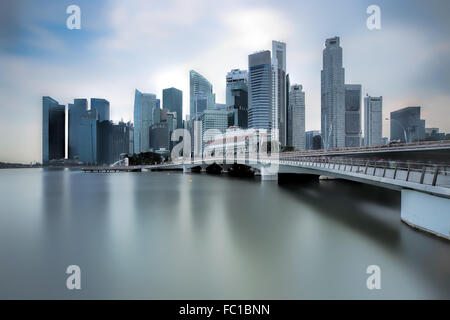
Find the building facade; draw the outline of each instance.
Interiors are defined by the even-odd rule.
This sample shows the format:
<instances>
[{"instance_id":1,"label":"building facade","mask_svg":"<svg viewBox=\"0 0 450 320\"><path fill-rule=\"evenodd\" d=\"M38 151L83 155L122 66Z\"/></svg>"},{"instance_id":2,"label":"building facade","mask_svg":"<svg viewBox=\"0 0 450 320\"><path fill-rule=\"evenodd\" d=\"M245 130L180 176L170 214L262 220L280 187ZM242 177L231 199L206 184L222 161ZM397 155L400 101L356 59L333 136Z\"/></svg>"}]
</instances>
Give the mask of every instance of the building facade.
<instances>
[{"instance_id":1,"label":"building facade","mask_svg":"<svg viewBox=\"0 0 450 320\"><path fill-rule=\"evenodd\" d=\"M411 142L423 140L425 139L425 120L421 120L421 106L413 106L411 107L407 107L390 113L390 128L391 140L398 140L402 142Z\"/></svg>"},{"instance_id":2,"label":"building facade","mask_svg":"<svg viewBox=\"0 0 450 320\"><path fill-rule=\"evenodd\" d=\"M91 105L90 109L92 110L96 110L97 112L98 119L100 122L105 121L109 121L110 119L110 104L107 100L99 98L91 98Z\"/></svg>"},{"instance_id":3,"label":"building facade","mask_svg":"<svg viewBox=\"0 0 450 320\"><path fill-rule=\"evenodd\" d=\"M68 159L75 159L79 157L79 149L78 140L79 132L81 117L87 110L87 99L74 99L74 103L68 105Z\"/></svg>"},{"instance_id":4,"label":"building facade","mask_svg":"<svg viewBox=\"0 0 450 320\"><path fill-rule=\"evenodd\" d=\"M343 67L343 51L341 46L339 37L335 37L326 40L323 52L323 69L321 72L321 131L323 136L324 146L325 149L345 146L345 71Z\"/></svg>"},{"instance_id":5,"label":"building facade","mask_svg":"<svg viewBox=\"0 0 450 320\"><path fill-rule=\"evenodd\" d=\"M60 104L55 100L48 96L44 96L43 99L42 128L42 160L43 164L47 164L52 160L59 160L65 158L65 106Z\"/></svg>"},{"instance_id":6,"label":"building facade","mask_svg":"<svg viewBox=\"0 0 450 320\"><path fill-rule=\"evenodd\" d=\"M289 108L291 116L291 122L292 142L291 146L292 146L297 150L306 150L305 133L305 94L301 85L295 84L291 86L289 94Z\"/></svg>"},{"instance_id":7,"label":"building facade","mask_svg":"<svg viewBox=\"0 0 450 320\"><path fill-rule=\"evenodd\" d=\"M134 152L137 154L149 151L149 128L153 123L153 119L154 111L156 108L156 95L154 94L142 93L136 89L135 91L134 112Z\"/></svg>"},{"instance_id":8,"label":"building facade","mask_svg":"<svg viewBox=\"0 0 450 320\"><path fill-rule=\"evenodd\" d=\"M96 110L90 110L87 111L82 115L80 123L79 135L78 139L79 143L79 160L87 164L97 164L99 159L98 156L98 146L97 142L98 134L98 115Z\"/></svg>"},{"instance_id":9,"label":"building facade","mask_svg":"<svg viewBox=\"0 0 450 320\"><path fill-rule=\"evenodd\" d=\"M286 43L281 42L277 41L272 41L272 60L276 60L277 71L276 74L276 78L273 84L276 88L277 95L276 99L277 107L277 122L276 127L278 128L279 136L279 140L282 146L287 145L287 132L288 128L287 121L288 106L287 102L286 83L286 77L287 73L286 68Z\"/></svg>"},{"instance_id":10,"label":"building facade","mask_svg":"<svg viewBox=\"0 0 450 320\"><path fill-rule=\"evenodd\" d=\"M203 76L197 72L191 69L190 74L190 115L191 119L198 117L202 112L206 110L210 110L214 109L215 105L215 96L213 93L213 87L211 83Z\"/></svg>"},{"instance_id":11,"label":"building facade","mask_svg":"<svg viewBox=\"0 0 450 320\"><path fill-rule=\"evenodd\" d=\"M361 102L362 96L361 89L361 85L353 84L346 84L345 87L345 147L361 147Z\"/></svg>"},{"instance_id":12,"label":"building facade","mask_svg":"<svg viewBox=\"0 0 450 320\"><path fill-rule=\"evenodd\" d=\"M177 128L183 128L183 114L182 95L182 91L178 89L172 87L172 88L163 89L163 109L166 109L172 112L176 113L177 125L176 129Z\"/></svg>"},{"instance_id":13,"label":"building facade","mask_svg":"<svg viewBox=\"0 0 450 320\"><path fill-rule=\"evenodd\" d=\"M320 131L318 130L313 130L311 131L307 131L305 134L305 149L308 150L314 150L313 144L314 142L313 140L314 136L320 136Z\"/></svg>"},{"instance_id":14,"label":"building facade","mask_svg":"<svg viewBox=\"0 0 450 320\"><path fill-rule=\"evenodd\" d=\"M235 106L235 95L233 95L233 90L242 90L248 92L248 74L247 70L234 69L227 73L226 80L226 107Z\"/></svg>"},{"instance_id":15,"label":"building facade","mask_svg":"<svg viewBox=\"0 0 450 320\"><path fill-rule=\"evenodd\" d=\"M367 95L364 100L365 132L364 141L364 145L369 146L381 145L382 143L382 97L372 97Z\"/></svg>"},{"instance_id":16,"label":"building facade","mask_svg":"<svg viewBox=\"0 0 450 320\"><path fill-rule=\"evenodd\" d=\"M249 67L248 82L248 101L249 105L248 112L248 121L249 128L262 129L270 130L272 127L272 73L271 56L270 51L262 51L249 55L248 60Z\"/></svg>"},{"instance_id":17,"label":"building facade","mask_svg":"<svg viewBox=\"0 0 450 320\"><path fill-rule=\"evenodd\" d=\"M207 110L201 114L200 119L201 123L202 141L202 152L206 143L212 139L219 133L224 133L228 127L228 115L227 111L221 110ZM215 132L210 131L214 130Z\"/></svg>"}]
</instances>

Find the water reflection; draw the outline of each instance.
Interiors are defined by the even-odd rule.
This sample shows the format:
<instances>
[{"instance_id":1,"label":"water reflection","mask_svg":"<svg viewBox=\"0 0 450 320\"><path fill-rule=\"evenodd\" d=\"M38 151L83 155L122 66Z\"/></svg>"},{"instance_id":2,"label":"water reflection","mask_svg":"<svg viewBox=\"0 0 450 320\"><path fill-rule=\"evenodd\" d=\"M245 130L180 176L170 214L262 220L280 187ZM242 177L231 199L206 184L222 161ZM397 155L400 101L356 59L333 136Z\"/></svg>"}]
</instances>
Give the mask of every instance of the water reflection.
<instances>
[{"instance_id":1,"label":"water reflection","mask_svg":"<svg viewBox=\"0 0 450 320\"><path fill-rule=\"evenodd\" d=\"M263 183L257 178L249 179L163 172L143 173L86 174L77 170L0 170L0 193L3 209L0 215L0 298L95 298L204 299L397 298L450 298L450 243L410 228L400 222L400 195L392 191L340 181L305 182L292 184ZM65 289L65 268L71 264L80 265L82 272L82 291L75 292ZM371 264L380 265L382 272L382 290L375 292L366 289L366 267Z\"/></svg>"}]
</instances>

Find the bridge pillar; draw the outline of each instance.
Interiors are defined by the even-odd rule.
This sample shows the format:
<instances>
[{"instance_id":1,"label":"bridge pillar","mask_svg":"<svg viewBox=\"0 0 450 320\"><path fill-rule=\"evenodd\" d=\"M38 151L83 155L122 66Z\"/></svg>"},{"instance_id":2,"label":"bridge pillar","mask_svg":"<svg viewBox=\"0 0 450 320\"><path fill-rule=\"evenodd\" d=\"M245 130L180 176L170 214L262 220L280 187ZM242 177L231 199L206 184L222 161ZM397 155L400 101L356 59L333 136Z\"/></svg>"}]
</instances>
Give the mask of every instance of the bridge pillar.
<instances>
[{"instance_id":1,"label":"bridge pillar","mask_svg":"<svg viewBox=\"0 0 450 320\"><path fill-rule=\"evenodd\" d=\"M262 167L261 170L261 180L264 181L277 181L278 179L278 172L274 172L273 170L267 169L264 167Z\"/></svg>"},{"instance_id":2,"label":"bridge pillar","mask_svg":"<svg viewBox=\"0 0 450 320\"><path fill-rule=\"evenodd\" d=\"M183 165L183 173L191 173L191 168L186 166L187 165Z\"/></svg>"},{"instance_id":3,"label":"bridge pillar","mask_svg":"<svg viewBox=\"0 0 450 320\"><path fill-rule=\"evenodd\" d=\"M450 199L412 190L403 189L401 193L401 217L402 221L411 226L431 233L450 240Z\"/></svg>"}]
</instances>

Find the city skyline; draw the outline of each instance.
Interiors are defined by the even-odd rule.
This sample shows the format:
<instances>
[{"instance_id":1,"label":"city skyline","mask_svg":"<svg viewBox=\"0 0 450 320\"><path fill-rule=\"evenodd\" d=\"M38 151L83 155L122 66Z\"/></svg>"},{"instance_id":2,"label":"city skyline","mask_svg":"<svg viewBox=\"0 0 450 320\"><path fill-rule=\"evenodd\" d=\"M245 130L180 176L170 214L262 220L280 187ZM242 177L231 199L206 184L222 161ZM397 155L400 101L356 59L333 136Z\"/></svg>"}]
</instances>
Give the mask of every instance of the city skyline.
<instances>
[{"instance_id":1,"label":"city skyline","mask_svg":"<svg viewBox=\"0 0 450 320\"><path fill-rule=\"evenodd\" d=\"M183 120L188 112L189 70L196 70L212 82L217 103L225 103L225 75L233 69L247 70L246 60L249 54L261 50L270 50L272 39L287 43L287 69L292 83L302 84L306 95L306 130L317 130L320 126L320 83L321 55L324 39L338 35L344 51L344 67L346 71L346 83L362 83L362 95L383 96L383 119L391 112L409 106L420 105L428 127L437 127L444 131L450 131L449 116L450 97L448 91L449 75L438 71L448 69L447 60L438 58L448 56L448 22L438 12L445 12L449 4L435 1L424 3L399 1L395 4L378 1L382 11L382 30L370 31L366 27L368 1L353 2L339 6L332 1L320 1L320 5L304 2L287 2L275 7L274 2L263 2L255 8L253 1L247 2L234 11L215 6L208 21L212 27L203 31L201 21L208 10L207 5L195 13L189 3L179 2L165 5L159 4L152 10L143 2L128 4L113 2L94 4L81 1L82 29L76 32L65 28L65 3L58 4L50 3L62 16L52 17L38 9L19 14L21 6L34 7L33 3L19 2L17 6L2 11L11 13L11 17L1 21L12 34L2 39L1 48L2 85L0 91L4 99L0 109L1 133L11 139L2 140L0 161L15 161L28 162L41 160L40 119L42 96L51 96L66 106L76 98L101 97L110 102L112 120L133 120L133 95L135 87L162 97L162 89L173 87L183 90ZM136 29L137 23L124 26L123 19L136 13L138 21L165 10L176 12L187 11L181 22L169 18L158 20L158 27L144 33L144 37L157 40L152 42L152 50L147 56L131 53L142 46L137 40L141 31ZM106 49L91 58L89 46L99 41ZM325 14L327 23L316 23L313 18L323 13L320 7L325 5L331 8ZM179 36L195 35L195 41L177 43ZM383 136L389 136L389 125L383 120ZM414 44L399 40L407 37L414 33ZM290 11L308 15L303 19L294 18ZM249 22L235 25L241 16L248 17ZM287 10L302 5L305 10ZM22 31L18 26L19 18L24 22ZM307 34L297 35L301 30L308 30ZM430 13L437 14L437 18L431 20ZM311 32L307 26L314 26L316 30ZM131 30L137 33L129 38ZM278 22L275 26L267 21Z\"/></svg>"}]
</instances>

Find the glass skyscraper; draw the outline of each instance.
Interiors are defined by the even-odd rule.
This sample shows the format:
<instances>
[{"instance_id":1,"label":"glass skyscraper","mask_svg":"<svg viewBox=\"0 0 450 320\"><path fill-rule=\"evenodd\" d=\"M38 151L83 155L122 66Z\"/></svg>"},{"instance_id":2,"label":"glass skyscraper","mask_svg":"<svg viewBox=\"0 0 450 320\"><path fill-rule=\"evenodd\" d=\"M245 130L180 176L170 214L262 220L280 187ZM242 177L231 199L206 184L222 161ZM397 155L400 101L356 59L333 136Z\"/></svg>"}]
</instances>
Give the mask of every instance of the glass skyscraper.
<instances>
[{"instance_id":1,"label":"glass skyscraper","mask_svg":"<svg viewBox=\"0 0 450 320\"><path fill-rule=\"evenodd\" d=\"M79 160L85 163L90 164L98 164L98 149L97 145L98 127L98 118L97 111L92 109L85 112L82 116L80 122L79 134L78 138L79 144Z\"/></svg>"},{"instance_id":2,"label":"glass skyscraper","mask_svg":"<svg viewBox=\"0 0 450 320\"><path fill-rule=\"evenodd\" d=\"M98 119L100 122L105 121L109 121L110 119L110 105L108 101L104 99L96 98L91 98L91 105L90 109L92 110L96 110L97 111Z\"/></svg>"},{"instance_id":3,"label":"glass skyscraper","mask_svg":"<svg viewBox=\"0 0 450 320\"><path fill-rule=\"evenodd\" d=\"M365 131L364 144L367 146L382 145L382 97L376 97L366 96L364 100Z\"/></svg>"},{"instance_id":4,"label":"glass skyscraper","mask_svg":"<svg viewBox=\"0 0 450 320\"><path fill-rule=\"evenodd\" d=\"M87 111L87 99L74 99L74 103L68 105L68 159L74 159L79 157L79 143L78 141L80 125L82 115Z\"/></svg>"},{"instance_id":5,"label":"glass skyscraper","mask_svg":"<svg viewBox=\"0 0 450 320\"><path fill-rule=\"evenodd\" d=\"M172 88L163 89L163 109L167 109L171 112L176 112L177 128L183 128L183 118L182 95L182 91L178 89L172 87Z\"/></svg>"},{"instance_id":6,"label":"glass skyscraper","mask_svg":"<svg viewBox=\"0 0 450 320\"><path fill-rule=\"evenodd\" d=\"M345 147L360 147L361 143L361 100L362 96L361 89L361 85L350 84L346 84L345 87Z\"/></svg>"},{"instance_id":7,"label":"glass skyscraper","mask_svg":"<svg viewBox=\"0 0 450 320\"><path fill-rule=\"evenodd\" d=\"M149 128L153 123L153 119L154 109L156 109L156 95L152 94L142 93L136 89L135 91L134 112L134 151L137 155L142 152L149 152Z\"/></svg>"},{"instance_id":8,"label":"glass skyscraper","mask_svg":"<svg viewBox=\"0 0 450 320\"><path fill-rule=\"evenodd\" d=\"M279 131L279 137L281 145L287 145L287 107L286 82L286 43L281 42L277 41L272 41L272 60L276 60L277 69L275 83L272 85L276 86L277 98L276 97L277 107L277 127Z\"/></svg>"},{"instance_id":9,"label":"glass skyscraper","mask_svg":"<svg viewBox=\"0 0 450 320\"><path fill-rule=\"evenodd\" d=\"M321 72L321 130L325 149L345 146L345 71L343 67L343 51L341 46L339 37L335 37L326 40L323 52L323 69Z\"/></svg>"},{"instance_id":10,"label":"glass skyscraper","mask_svg":"<svg viewBox=\"0 0 450 320\"><path fill-rule=\"evenodd\" d=\"M262 51L249 55L248 60L249 69L248 78L248 99L249 107L248 111L249 117L249 128L262 129L270 130L272 126L272 76L271 55L270 51Z\"/></svg>"},{"instance_id":11,"label":"glass skyscraper","mask_svg":"<svg viewBox=\"0 0 450 320\"><path fill-rule=\"evenodd\" d=\"M226 107L235 106L235 97L232 92L234 90L243 90L248 92L248 75L247 70L234 69L227 73L226 80Z\"/></svg>"},{"instance_id":12,"label":"glass skyscraper","mask_svg":"<svg viewBox=\"0 0 450 320\"><path fill-rule=\"evenodd\" d=\"M291 86L289 94L289 108L291 116L290 120L292 136L292 146L299 150L305 150L305 94L301 85L295 84Z\"/></svg>"},{"instance_id":13,"label":"glass skyscraper","mask_svg":"<svg viewBox=\"0 0 450 320\"><path fill-rule=\"evenodd\" d=\"M65 106L60 104L55 100L48 96L44 96L43 99L42 145L42 160L43 164L47 164L51 160L65 159Z\"/></svg>"},{"instance_id":14,"label":"glass skyscraper","mask_svg":"<svg viewBox=\"0 0 450 320\"><path fill-rule=\"evenodd\" d=\"M206 110L210 110L214 109L215 105L215 96L213 93L213 86L207 79L197 72L191 69L190 74L190 118L193 119L198 118L202 112Z\"/></svg>"}]
</instances>

